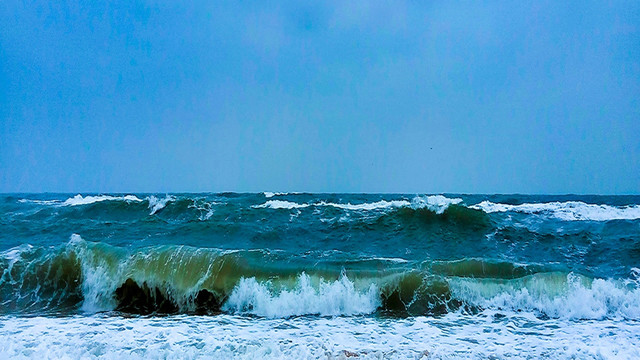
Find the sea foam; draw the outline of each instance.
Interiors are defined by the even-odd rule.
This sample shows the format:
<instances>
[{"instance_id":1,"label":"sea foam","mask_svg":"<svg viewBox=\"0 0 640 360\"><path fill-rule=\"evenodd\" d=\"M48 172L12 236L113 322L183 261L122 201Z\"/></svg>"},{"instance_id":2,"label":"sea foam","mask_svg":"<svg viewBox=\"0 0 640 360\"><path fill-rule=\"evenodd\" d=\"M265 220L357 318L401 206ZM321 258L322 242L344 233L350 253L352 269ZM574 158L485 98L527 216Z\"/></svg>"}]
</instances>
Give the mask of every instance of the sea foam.
<instances>
[{"instance_id":1,"label":"sea foam","mask_svg":"<svg viewBox=\"0 0 640 360\"><path fill-rule=\"evenodd\" d=\"M439 214L443 213L449 206L462 203L462 199L456 198L451 199L441 195L433 195L431 196L416 196L411 201L403 199L399 200L381 200L376 202L355 204L349 203L339 203L322 201L313 203L298 203L282 200L269 200L262 204L251 206L255 208L288 209L294 209L312 207L332 207L345 210L358 211L368 211L389 209L405 207L410 207L416 209L426 208Z\"/></svg>"},{"instance_id":2,"label":"sea foam","mask_svg":"<svg viewBox=\"0 0 640 360\"><path fill-rule=\"evenodd\" d=\"M161 199L154 196L149 196L147 199L149 204L150 214L150 215L154 215L155 214L166 206L168 202L173 201L175 201L175 197L170 195L166 195L165 197Z\"/></svg>"},{"instance_id":3,"label":"sea foam","mask_svg":"<svg viewBox=\"0 0 640 360\"><path fill-rule=\"evenodd\" d=\"M261 208L282 209L286 209L303 208L311 206L310 204L301 204L293 202L281 200L269 200L263 204L251 206L254 208Z\"/></svg>"},{"instance_id":4,"label":"sea foam","mask_svg":"<svg viewBox=\"0 0 640 360\"><path fill-rule=\"evenodd\" d=\"M484 201L478 204L470 206L470 208L478 209L487 213L504 212L516 212L532 214L548 215L564 221L575 221L579 220L588 221L631 220L636 219L640 219L640 206L634 205L619 207L609 205L591 204L577 201L561 202L539 203L526 203L518 205L514 205L495 203L488 201Z\"/></svg>"},{"instance_id":5,"label":"sea foam","mask_svg":"<svg viewBox=\"0 0 640 360\"><path fill-rule=\"evenodd\" d=\"M88 196L84 197L79 194L75 196L66 200L62 205L71 206L86 205L104 201L115 201L138 202L144 201L133 195L117 196L104 195L92 196Z\"/></svg>"},{"instance_id":6,"label":"sea foam","mask_svg":"<svg viewBox=\"0 0 640 360\"><path fill-rule=\"evenodd\" d=\"M519 314L503 314L500 318L490 311L475 316L454 313L441 317L421 317L393 320L359 317L342 318L338 317L325 318L303 317L284 320L225 315L213 317L188 316L160 317L124 317L95 315L82 317L0 317L0 359L115 359L289 359L398 359L405 360L476 359L635 359L640 358L640 323L619 321L581 322L558 320L541 320Z\"/></svg>"},{"instance_id":7,"label":"sea foam","mask_svg":"<svg viewBox=\"0 0 640 360\"><path fill-rule=\"evenodd\" d=\"M591 279L572 273L566 275L559 273L541 273L519 279L506 281L500 281L493 279L480 279L458 278L449 280L452 295L468 304L485 309L525 312L553 318L560 318L576 320L589 319L596 320L620 318L634 320L640 320L640 290L637 279L633 278L625 280Z\"/></svg>"},{"instance_id":8,"label":"sea foam","mask_svg":"<svg viewBox=\"0 0 640 360\"><path fill-rule=\"evenodd\" d=\"M281 196L292 195L301 194L298 192L274 192L266 191L262 193L266 198L270 198L276 196Z\"/></svg>"},{"instance_id":9,"label":"sea foam","mask_svg":"<svg viewBox=\"0 0 640 360\"><path fill-rule=\"evenodd\" d=\"M354 285L344 274L336 281L325 281L321 279L317 285L313 287L311 278L303 272L298 278L294 288L290 290L286 289L274 289L267 283L260 283L254 278L242 278L233 290L223 309L233 313L247 313L272 318L279 318L306 315L319 315L326 316L371 314L380 306L379 293L376 286L372 284L362 291L357 291Z\"/></svg>"}]
</instances>

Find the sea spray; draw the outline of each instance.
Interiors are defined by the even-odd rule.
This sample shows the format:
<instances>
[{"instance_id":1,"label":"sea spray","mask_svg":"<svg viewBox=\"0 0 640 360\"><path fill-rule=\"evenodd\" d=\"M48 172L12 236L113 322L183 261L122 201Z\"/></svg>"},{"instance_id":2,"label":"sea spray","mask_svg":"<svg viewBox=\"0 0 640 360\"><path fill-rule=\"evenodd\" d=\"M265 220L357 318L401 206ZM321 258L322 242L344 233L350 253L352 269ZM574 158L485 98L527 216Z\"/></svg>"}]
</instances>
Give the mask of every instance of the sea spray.
<instances>
[{"instance_id":1,"label":"sea spray","mask_svg":"<svg viewBox=\"0 0 640 360\"><path fill-rule=\"evenodd\" d=\"M328 316L369 314L374 312L380 305L379 293L375 284L371 284L368 288L358 291L350 280L343 273L337 281L326 281L320 278L316 284L312 284L312 279L303 272L298 278L294 287L290 289L274 287L272 283L260 283L254 278L242 278L233 290L223 309L233 313L248 313L273 318L306 315L317 315Z\"/></svg>"}]
</instances>

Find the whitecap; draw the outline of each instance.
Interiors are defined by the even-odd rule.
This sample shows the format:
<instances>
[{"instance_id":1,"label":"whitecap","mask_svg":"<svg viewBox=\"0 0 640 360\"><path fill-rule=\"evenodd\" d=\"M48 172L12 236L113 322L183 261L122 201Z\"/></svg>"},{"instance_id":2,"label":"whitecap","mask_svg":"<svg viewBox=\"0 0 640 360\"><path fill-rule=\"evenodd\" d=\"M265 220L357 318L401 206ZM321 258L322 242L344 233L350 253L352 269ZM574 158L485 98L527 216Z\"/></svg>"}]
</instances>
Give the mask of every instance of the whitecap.
<instances>
[{"instance_id":1,"label":"whitecap","mask_svg":"<svg viewBox=\"0 0 640 360\"><path fill-rule=\"evenodd\" d=\"M116 196L104 195L92 196L88 196L84 197L80 194L68 199L61 204L67 206L71 206L86 205L106 201L115 201L138 202L144 201L134 195Z\"/></svg>"},{"instance_id":2,"label":"whitecap","mask_svg":"<svg viewBox=\"0 0 640 360\"><path fill-rule=\"evenodd\" d=\"M312 206L317 207L331 207L353 211L366 211L381 210L405 207L410 207L415 209L426 208L439 214L445 211L451 205L462 203L462 199L456 198L451 199L440 195L434 195L432 196L417 196L410 202L404 199L400 200L381 200L376 202L355 204L349 203L343 203L327 202L323 201L314 203L298 203L281 200L270 200L262 204L253 206L253 208L291 209L298 208L304 208Z\"/></svg>"},{"instance_id":3,"label":"whitecap","mask_svg":"<svg viewBox=\"0 0 640 360\"><path fill-rule=\"evenodd\" d=\"M160 199L154 196L149 196L147 199L149 203L149 209L151 210L149 215L153 215L164 208L165 208L168 202L176 200L174 199L176 198L170 195L166 195L165 198Z\"/></svg>"},{"instance_id":4,"label":"whitecap","mask_svg":"<svg viewBox=\"0 0 640 360\"><path fill-rule=\"evenodd\" d=\"M460 204L463 200L459 198L448 198L442 195L433 195L429 196L417 196L413 199L411 203L411 207L415 209L422 208L426 208L437 213L438 214L442 214L449 206L454 205Z\"/></svg>"},{"instance_id":5,"label":"whitecap","mask_svg":"<svg viewBox=\"0 0 640 360\"><path fill-rule=\"evenodd\" d=\"M251 207L256 208L261 208L282 209L286 209L303 208L308 207L311 205L309 204L301 204L293 202L280 200L270 200L260 205L255 205Z\"/></svg>"},{"instance_id":6,"label":"whitecap","mask_svg":"<svg viewBox=\"0 0 640 360\"><path fill-rule=\"evenodd\" d=\"M400 207L406 207L410 205L409 201L404 200L400 200L388 201L382 200L376 202L370 203L354 204L348 203L344 204L338 203L330 203L322 202L314 204L316 206L328 206L348 210L363 210L367 211L374 210L391 208Z\"/></svg>"},{"instance_id":7,"label":"whitecap","mask_svg":"<svg viewBox=\"0 0 640 360\"><path fill-rule=\"evenodd\" d=\"M481 210L487 213L504 212L516 212L530 214L535 214L548 215L555 218L566 221L594 221L627 220L640 219L640 206L634 205L619 207L601 204L589 204L578 201L539 203L526 203L518 205L514 205L495 203L488 201L483 202L470 206L470 208Z\"/></svg>"},{"instance_id":8,"label":"whitecap","mask_svg":"<svg viewBox=\"0 0 640 360\"><path fill-rule=\"evenodd\" d=\"M302 194L299 192L274 192L266 191L262 193L266 198L270 198L276 196L282 196L291 195Z\"/></svg>"}]
</instances>

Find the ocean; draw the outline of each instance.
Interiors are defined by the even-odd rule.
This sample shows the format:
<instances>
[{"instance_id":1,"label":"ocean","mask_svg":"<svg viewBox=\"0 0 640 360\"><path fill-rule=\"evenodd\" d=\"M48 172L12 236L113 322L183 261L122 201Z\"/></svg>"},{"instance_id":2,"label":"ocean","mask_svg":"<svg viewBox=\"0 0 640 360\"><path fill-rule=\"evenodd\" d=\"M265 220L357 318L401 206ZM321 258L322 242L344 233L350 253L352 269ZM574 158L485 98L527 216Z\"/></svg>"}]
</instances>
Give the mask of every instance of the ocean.
<instances>
[{"instance_id":1,"label":"ocean","mask_svg":"<svg viewBox=\"0 0 640 360\"><path fill-rule=\"evenodd\" d=\"M405 194L262 193L146 194L0 194L0 359L538 359L640 359L640 196Z\"/></svg>"}]
</instances>

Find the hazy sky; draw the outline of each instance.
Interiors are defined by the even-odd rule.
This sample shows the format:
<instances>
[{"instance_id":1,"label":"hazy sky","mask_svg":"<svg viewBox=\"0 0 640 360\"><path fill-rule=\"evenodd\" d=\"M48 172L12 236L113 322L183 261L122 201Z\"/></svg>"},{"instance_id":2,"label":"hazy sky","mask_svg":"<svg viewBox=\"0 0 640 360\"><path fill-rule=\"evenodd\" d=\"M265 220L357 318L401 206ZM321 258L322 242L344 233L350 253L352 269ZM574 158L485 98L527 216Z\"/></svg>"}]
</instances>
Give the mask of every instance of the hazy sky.
<instances>
[{"instance_id":1,"label":"hazy sky","mask_svg":"<svg viewBox=\"0 0 640 360\"><path fill-rule=\"evenodd\" d=\"M376 1L271 2L255 1L194 1L180 2L20 1L0 1L0 192L67 192L282 191L345 192L604 193L640 193L640 1L518 1L514 2Z\"/></svg>"}]
</instances>

